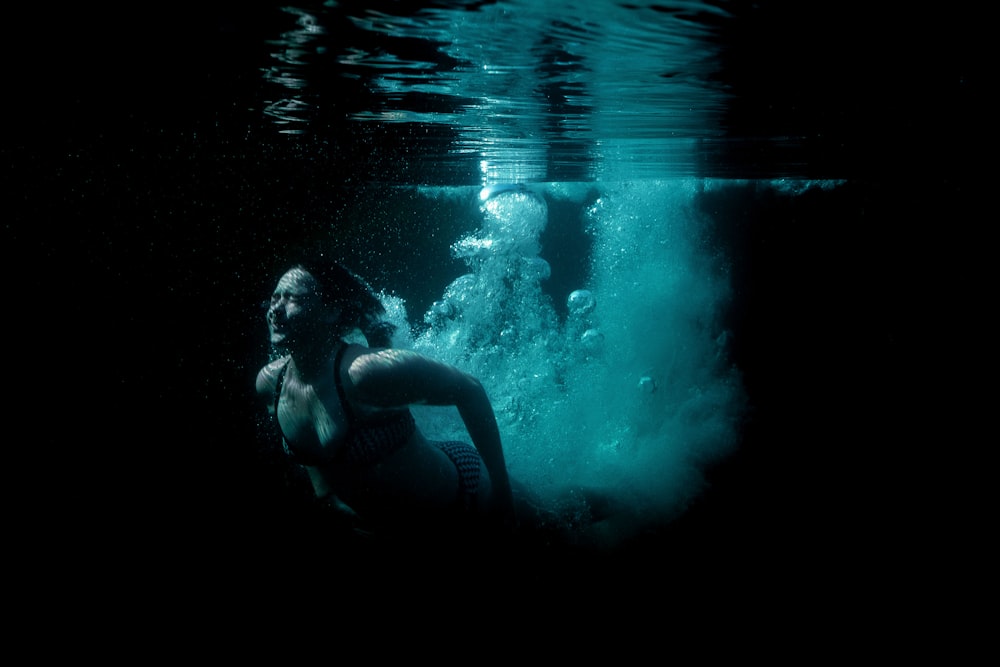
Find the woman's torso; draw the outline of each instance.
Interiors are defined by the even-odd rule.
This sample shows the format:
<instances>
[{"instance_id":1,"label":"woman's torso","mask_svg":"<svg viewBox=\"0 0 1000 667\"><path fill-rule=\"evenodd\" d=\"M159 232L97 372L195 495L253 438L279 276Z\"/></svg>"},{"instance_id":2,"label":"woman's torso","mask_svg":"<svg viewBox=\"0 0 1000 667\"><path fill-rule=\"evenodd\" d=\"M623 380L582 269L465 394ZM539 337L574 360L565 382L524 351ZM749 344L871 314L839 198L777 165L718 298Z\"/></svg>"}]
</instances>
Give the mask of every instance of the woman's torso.
<instances>
[{"instance_id":1,"label":"woman's torso","mask_svg":"<svg viewBox=\"0 0 1000 667\"><path fill-rule=\"evenodd\" d=\"M376 408L354 400L350 378L346 368L359 351L342 349L330 363L330 372L321 374L311 382L304 381L289 357L268 366L274 379L274 411L286 448L296 461L310 467L317 494L334 493L357 511L373 510L383 506L404 503L407 510L425 511L454 505L459 483L457 470L446 454L427 440L416 426L408 408Z\"/></svg>"}]
</instances>

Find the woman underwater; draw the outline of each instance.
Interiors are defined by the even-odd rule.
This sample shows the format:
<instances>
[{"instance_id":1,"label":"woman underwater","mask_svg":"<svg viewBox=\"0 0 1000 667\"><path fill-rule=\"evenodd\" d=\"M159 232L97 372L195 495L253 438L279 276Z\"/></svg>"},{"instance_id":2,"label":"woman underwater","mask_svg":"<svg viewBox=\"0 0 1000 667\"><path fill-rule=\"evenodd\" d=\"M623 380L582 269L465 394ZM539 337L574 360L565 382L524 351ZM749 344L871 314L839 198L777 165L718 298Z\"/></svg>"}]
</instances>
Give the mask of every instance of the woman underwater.
<instances>
[{"instance_id":1,"label":"woman underwater","mask_svg":"<svg viewBox=\"0 0 1000 667\"><path fill-rule=\"evenodd\" d=\"M265 365L256 376L256 393L277 422L287 454L306 469L316 497L358 533L397 534L443 527L448 529L514 526L513 496L495 415L485 390L476 378L454 367L410 350L389 347L393 326L384 320L385 310L371 289L357 276L334 261L294 265L279 278L266 312L271 344L285 356ZM474 447L462 442L428 440L415 423L410 405L456 406ZM368 345L355 343L357 331L363 334Z\"/></svg>"}]
</instances>

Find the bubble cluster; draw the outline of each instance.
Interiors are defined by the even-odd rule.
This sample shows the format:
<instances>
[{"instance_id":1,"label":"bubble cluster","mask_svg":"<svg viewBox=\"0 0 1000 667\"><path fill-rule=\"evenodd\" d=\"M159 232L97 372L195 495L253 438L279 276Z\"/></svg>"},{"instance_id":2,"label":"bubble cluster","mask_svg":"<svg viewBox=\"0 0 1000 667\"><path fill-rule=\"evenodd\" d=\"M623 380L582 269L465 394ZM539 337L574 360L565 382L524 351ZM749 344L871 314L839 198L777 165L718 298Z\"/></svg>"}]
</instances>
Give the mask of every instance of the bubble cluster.
<instances>
[{"instance_id":1,"label":"bubble cluster","mask_svg":"<svg viewBox=\"0 0 1000 667\"><path fill-rule=\"evenodd\" d=\"M559 317L541 283L556 278L539 241L547 223L546 198L522 186L497 188L478 201L483 224L451 245L453 256L464 261L468 271L455 277L423 316L428 327L413 341L416 348L470 371L482 381L494 405L511 474L556 504L565 501L565 488L590 484L626 498L648 516L664 517L679 510L698 489L701 465L731 448L743 399L738 374L728 363L725 331L717 324L730 290L723 271L716 271L701 239L700 221L690 208L694 185L677 182L607 186L582 214L579 232L593 239L588 281L568 294L564 317ZM435 417L434 432L464 439L461 424Z\"/></svg>"}]
</instances>

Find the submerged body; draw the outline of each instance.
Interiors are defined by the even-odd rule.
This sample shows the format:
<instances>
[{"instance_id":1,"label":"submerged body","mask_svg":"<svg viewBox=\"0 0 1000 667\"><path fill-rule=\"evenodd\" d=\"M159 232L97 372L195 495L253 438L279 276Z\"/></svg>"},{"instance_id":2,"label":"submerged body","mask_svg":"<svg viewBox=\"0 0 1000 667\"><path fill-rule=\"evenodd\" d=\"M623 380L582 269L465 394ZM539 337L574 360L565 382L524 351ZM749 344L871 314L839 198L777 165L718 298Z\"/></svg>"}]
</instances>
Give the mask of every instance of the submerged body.
<instances>
[{"instance_id":1,"label":"submerged body","mask_svg":"<svg viewBox=\"0 0 1000 667\"><path fill-rule=\"evenodd\" d=\"M350 344L343 337L352 330L364 330L364 309L358 310L357 284L338 291L336 283L352 275L339 269L318 280L319 271L296 267L281 276L267 312L271 343L288 354L260 369L256 383L257 394L276 420L291 460L305 467L316 496L359 531L409 531L434 526L478 525L513 520L513 501L496 420L486 392L476 378L456 368L409 350ZM413 405L456 405L473 444L431 441L418 429L408 408Z\"/></svg>"}]
</instances>

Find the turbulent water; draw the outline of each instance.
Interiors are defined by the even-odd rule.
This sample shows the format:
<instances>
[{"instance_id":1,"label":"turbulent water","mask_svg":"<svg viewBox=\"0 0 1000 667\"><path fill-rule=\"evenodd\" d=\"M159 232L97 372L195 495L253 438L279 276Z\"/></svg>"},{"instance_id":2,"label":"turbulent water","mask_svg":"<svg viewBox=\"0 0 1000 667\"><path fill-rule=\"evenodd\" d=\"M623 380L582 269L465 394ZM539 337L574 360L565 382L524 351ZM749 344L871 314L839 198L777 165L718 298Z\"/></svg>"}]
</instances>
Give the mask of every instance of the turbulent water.
<instances>
[{"instance_id":1,"label":"turbulent water","mask_svg":"<svg viewBox=\"0 0 1000 667\"><path fill-rule=\"evenodd\" d=\"M502 430L511 474L553 503L570 519L588 508L574 505L566 490L574 486L598 487L627 505L630 510L615 518L609 540L627 535L636 521L660 521L671 516L700 490L700 466L717 460L732 449L745 399L738 370L729 361L723 316L731 295L725 260L702 234L702 222L690 203L703 182L681 180L616 184L595 189L592 184L555 184L530 192L506 192L483 203L481 225L453 243L451 251L464 260L468 272L454 278L423 318L428 325L413 342L416 348L459 365L481 378L493 401ZM546 292L546 281L557 279L545 257L557 254L564 237L551 238L552 248L538 242L547 223L546 199L579 207L578 228L562 232L585 237L592 251L582 258L587 268L569 294ZM430 197L468 196L437 190Z\"/></svg>"}]
</instances>

